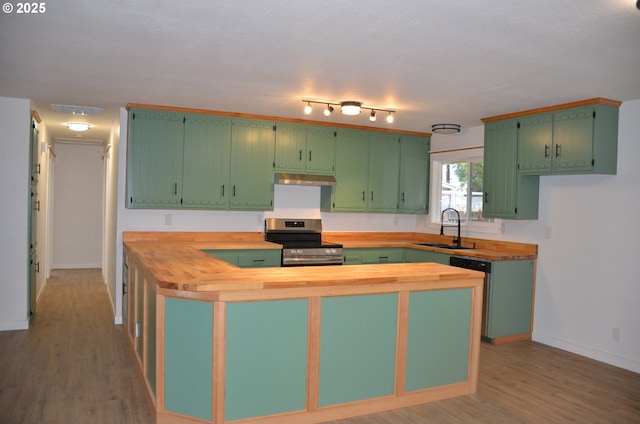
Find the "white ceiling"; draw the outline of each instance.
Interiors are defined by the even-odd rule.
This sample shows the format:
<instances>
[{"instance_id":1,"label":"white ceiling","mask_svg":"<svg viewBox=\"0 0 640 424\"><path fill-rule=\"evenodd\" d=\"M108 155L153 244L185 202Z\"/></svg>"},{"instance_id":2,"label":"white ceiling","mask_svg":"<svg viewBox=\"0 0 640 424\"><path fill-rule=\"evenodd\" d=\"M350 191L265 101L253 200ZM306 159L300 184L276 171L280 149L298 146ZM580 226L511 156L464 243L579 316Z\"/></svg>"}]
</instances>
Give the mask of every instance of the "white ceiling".
<instances>
[{"instance_id":1,"label":"white ceiling","mask_svg":"<svg viewBox=\"0 0 640 424\"><path fill-rule=\"evenodd\" d=\"M47 125L51 139L75 137L63 125L70 117L53 113L49 104L55 103L106 108L102 119L90 118L93 128L82 136L86 139L104 140L118 116L118 107L131 103L159 104L304 119L302 98L333 101L358 100L367 105L398 110L393 128L430 133L432 123L453 122L468 128L482 124L479 118L595 97L605 97L623 101L640 98L640 13L634 0L484 0L464 1L440 0L362 1L256 0L232 1L192 0L186 2L162 0L69 0L46 2L45 14L19 15L14 12L0 14L0 96L30 98ZM324 118L318 106L310 119L388 128L383 118L371 125L365 116Z\"/></svg>"}]
</instances>

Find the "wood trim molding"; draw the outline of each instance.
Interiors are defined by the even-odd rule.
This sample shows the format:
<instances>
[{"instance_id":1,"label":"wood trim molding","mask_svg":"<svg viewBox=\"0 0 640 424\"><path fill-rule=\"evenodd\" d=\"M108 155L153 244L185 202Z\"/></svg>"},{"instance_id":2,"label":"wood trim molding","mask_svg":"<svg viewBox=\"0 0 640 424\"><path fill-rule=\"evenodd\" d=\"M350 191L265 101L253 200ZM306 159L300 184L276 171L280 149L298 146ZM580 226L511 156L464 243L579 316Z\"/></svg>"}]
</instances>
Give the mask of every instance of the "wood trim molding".
<instances>
[{"instance_id":1,"label":"wood trim molding","mask_svg":"<svg viewBox=\"0 0 640 424\"><path fill-rule=\"evenodd\" d=\"M483 118L480 120L484 123L513 118L535 114L540 113L551 112L571 108L591 105L600 104L618 107L623 103L620 101L598 97L574 102L533 109L496 116Z\"/></svg>"},{"instance_id":2,"label":"wood trim molding","mask_svg":"<svg viewBox=\"0 0 640 424\"><path fill-rule=\"evenodd\" d=\"M250 114L244 113L202 109L171 106L129 103L126 106L127 111L133 108L140 108L156 110L190 113L206 114L231 117L254 119L264 119L279 122L285 122L345 128L399 134L414 135L426 137L431 137L432 133L427 133L403 130L371 127L359 125L352 125L332 122L308 120L295 118L289 118L267 115Z\"/></svg>"}]
</instances>

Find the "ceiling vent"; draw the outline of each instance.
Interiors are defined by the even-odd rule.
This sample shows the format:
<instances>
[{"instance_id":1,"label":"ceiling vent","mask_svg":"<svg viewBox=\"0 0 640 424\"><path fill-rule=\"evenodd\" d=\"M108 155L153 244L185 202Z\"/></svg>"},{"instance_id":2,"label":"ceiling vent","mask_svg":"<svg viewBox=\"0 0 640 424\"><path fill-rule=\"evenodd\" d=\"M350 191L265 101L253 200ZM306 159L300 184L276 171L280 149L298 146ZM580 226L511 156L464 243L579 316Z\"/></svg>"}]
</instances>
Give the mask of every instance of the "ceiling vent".
<instances>
[{"instance_id":1,"label":"ceiling vent","mask_svg":"<svg viewBox=\"0 0 640 424\"><path fill-rule=\"evenodd\" d=\"M66 114L70 114L78 116L102 116L103 108L84 106L68 105L54 104L50 104L53 110L58 113Z\"/></svg>"}]
</instances>

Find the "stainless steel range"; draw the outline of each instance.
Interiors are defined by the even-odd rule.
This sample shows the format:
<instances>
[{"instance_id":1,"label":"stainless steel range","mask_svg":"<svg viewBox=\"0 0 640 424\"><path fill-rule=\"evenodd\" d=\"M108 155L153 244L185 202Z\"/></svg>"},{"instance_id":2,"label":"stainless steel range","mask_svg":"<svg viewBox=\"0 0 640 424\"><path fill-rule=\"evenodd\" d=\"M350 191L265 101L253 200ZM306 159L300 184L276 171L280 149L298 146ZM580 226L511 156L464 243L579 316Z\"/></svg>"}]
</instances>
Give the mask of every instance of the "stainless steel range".
<instances>
[{"instance_id":1,"label":"stainless steel range","mask_svg":"<svg viewBox=\"0 0 640 424\"><path fill-rule=\"evenodd\" d=\"M343 265L343 246L339 244L328 243L322 242L322 223L320 219L295 219L267 218L265 222L265 240L283 245L281 266L338 265Z\"/></svg>"}]
</instances>

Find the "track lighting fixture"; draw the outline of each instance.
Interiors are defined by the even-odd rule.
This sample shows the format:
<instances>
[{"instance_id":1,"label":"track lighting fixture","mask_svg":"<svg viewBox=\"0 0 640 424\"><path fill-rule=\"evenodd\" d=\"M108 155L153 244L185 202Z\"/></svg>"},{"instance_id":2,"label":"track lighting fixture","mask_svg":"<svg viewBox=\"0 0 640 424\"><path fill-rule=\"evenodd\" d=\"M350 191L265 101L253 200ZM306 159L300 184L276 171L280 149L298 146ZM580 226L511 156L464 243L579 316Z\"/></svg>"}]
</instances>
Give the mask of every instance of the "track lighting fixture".
<instances>
[{"instance_id":1,"label":"track lighting fixture","mask_svg":"<svg viewBox=\"0 0 640 424\"><path fill-rule=\"evenodd\" d=\"M340 111L343 115L354 116L361 114L362 109L370 110L369 119L372 123L376 121L376 112L387 112L386 122L390 124L394 122L394 115L397 111L383 108L371 107L363 105L362 102L352 100L337 102L303 99L302 100L305 104L304 111L305 115L310 115L312 111L312 104L322 104L327 106L323 111L323 114L328 118L334 110L334 106L340 106Z\"/></svg>"}]
</instances>

